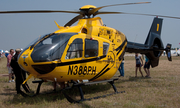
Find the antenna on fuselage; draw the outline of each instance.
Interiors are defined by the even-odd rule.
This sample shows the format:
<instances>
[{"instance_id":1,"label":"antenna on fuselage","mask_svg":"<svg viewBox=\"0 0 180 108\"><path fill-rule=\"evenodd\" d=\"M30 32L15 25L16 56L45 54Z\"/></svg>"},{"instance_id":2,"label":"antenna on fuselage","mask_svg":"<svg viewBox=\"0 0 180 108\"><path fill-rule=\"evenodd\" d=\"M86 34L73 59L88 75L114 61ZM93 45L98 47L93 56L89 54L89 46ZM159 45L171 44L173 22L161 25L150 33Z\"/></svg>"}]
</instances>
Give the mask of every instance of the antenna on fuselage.
<instances>
[{"instance_id":1,"label":"antenna on fuselage","mask_svg":"<svg viewBox=\"0 0 180 108\"><path fill-rule=\"evenodd\" d=\"M135 42L137 37L137 33L134 40L134 42ZM134 46L135 43L132 45Z\"/></svg>"}]
</instances>

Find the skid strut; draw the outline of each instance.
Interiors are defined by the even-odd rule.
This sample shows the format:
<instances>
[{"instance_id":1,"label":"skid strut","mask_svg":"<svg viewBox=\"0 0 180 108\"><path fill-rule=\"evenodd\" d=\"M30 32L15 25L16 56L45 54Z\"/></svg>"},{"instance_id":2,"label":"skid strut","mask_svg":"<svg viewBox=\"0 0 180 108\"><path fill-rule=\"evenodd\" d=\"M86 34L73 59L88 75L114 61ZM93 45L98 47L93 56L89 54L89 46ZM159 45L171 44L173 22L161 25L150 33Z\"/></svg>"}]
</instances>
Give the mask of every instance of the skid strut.
<instances>
[{"instance_id":1,"label":"skid strut","mask_svg":"<svg viewBox=\"0 0 180 108\"><path fill-rule=\"evenodd\" d=\"M32 81L32 83L39 83L37 88L35 96L36 95L38 95L40 90L40 88L42 84L44 81L43 80L39 80L37 81Z\"/></svg>"},{"instance_id":2,"label":"skid strut","mask_svg":"<svg viewBox=\"0 0 180 108\"><path fill-rule=\"evenodd\" d=\"M39 80L37 81L32 81L32 83L39 83L35 94L31 95L29 95L23 92L20 94L24 97L28 97L27 96L31 97L35 96L39 94L40 88L42 84L44 81L43 80Z\"/></svg>"}]
</instances>

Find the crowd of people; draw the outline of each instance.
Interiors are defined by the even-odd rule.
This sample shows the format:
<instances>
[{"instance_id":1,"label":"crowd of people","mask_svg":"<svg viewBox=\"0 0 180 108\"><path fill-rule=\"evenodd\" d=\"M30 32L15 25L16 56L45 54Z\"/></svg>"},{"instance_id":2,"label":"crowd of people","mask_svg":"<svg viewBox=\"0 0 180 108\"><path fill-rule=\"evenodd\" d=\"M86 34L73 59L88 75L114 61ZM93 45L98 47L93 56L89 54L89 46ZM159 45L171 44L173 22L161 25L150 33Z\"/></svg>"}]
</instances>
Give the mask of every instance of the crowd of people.
<instances>
[{"instance_id":1,"label":"crowd of people","mask_svg":"<svg viewBox=\"0 0 180 108\"><path fill-rule=\"evenodd\" d=\"M9 52L5 53L5 57L7 58L7 66L9 77L9 81L8 81L9 83L14 82L15 82L16 89L17 93L17 94L26 95L21 89L21 85L23 88L26 92L26 93L30 93L31 91L27 83L23 84L21 84L25 81L26 77L26 72L20 68L20 66L18 64L17 60L19 53L20 55L21 49L16 49L14 52L14 49L10 49L9 53L7 53ZM14 80L15 77L15 81Z\"/></svg>"},{"instance_id":2,"label":"crowd of people","mask_svg":"<svg viewBox=\"0 0 180 108\"><path fill-rule=\"evenodd\" d=\"M137 77L137 71L139 68L139 72L140 72L142 77L144 77L142 71L141 72L141 68L143 65L143 61L141 57L141 56L138 55L138 53L135 53L136 66L135 73L135 77ZM150 75L150 69L149 71L150 67L150 61L146 55L145 58L144 71L146 72L146 76L145 77L151 78Z\"/></svg>"},{"instance_id":3,"label":"crowd of people","mask_svg":"<svg viewBox=\"0 0 180 108\"><path fill-rule=\"evenodd\" d=\"M144 66L145 67L143 67L146 74L146 76L144 77L151 78L150 75L150 61L146 55L145 58L145 64L143 65L143 61L141 56L138 55L138 53L135 53L135 63L136 61L135 70L135 77L137 77L137 71L139 70L140 73L143 78L144 76L141 70L141 67ZM119 77L124 77L124 57L118 69L120 73Z\"/></svg>"}]
</instances>

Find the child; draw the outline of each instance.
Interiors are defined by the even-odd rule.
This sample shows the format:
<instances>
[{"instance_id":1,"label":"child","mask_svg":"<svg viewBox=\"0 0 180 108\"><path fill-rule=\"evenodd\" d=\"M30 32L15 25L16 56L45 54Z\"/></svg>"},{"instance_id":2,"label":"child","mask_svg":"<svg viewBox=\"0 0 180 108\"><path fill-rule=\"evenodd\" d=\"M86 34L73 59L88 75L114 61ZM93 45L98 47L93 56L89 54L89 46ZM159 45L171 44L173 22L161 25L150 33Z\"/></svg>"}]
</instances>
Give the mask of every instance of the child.
<instances>
[{"instance_id":1,"label":"child","mask_svg":"<svg viewBox=\"0 0 180 108\"><path fill-rule=\"evenodd\" d=\"M150 66L150 62L148 58L146 57L148 56L145 56L145 60L144 69L147 74L145 77L151 78L150 75L150 69L149 71Z\"/></svg>"},{"instance_id":2,"label":"child","mask_svg":"<svg viewBox=\"0 0 180 108\"><path fill-rule=\"evenodd\" d=\"M135 73L135 77L137 77L137 70L139 67L139 70L143 78L142 70L141 72L141 66L143 66L143 61L141 57L142 56L138 56L138 53L135 53L136 67ZM141 64L141 62L142 62L142 63Z\"/></svg>"}]
</instances>

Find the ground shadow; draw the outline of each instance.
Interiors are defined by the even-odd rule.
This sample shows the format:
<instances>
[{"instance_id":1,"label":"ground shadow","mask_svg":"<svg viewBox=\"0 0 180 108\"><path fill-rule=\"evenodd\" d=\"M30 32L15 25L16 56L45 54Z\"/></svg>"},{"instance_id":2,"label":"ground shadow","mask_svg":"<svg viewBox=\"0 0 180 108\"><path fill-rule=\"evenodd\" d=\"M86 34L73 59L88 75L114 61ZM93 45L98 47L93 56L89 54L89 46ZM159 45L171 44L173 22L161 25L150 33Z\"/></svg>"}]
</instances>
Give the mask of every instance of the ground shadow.
<instances>
[{"instance_id":1,"label":"ground shadow","mask_svg":"<svg viewBox=\"0 0 180 108\"><path fill-rule=\"evenodd\" d=\"M0 93L0 95L6 95L4 96L10 95L14 95L16 93L15 89L8 88L4 88L6 89L2 89L6 92L4 93Z\"/></svg>"},{"instance_id":2,"label":"ground shadow","mask_svg":"<svg viewBox=\"0 0 180 108\"><path fill-rule=\"evenodd\" d=\"M141 86L140 84L136 85L127 86L127 88L131 88L142 87L163 87L163 85L159 83L163 80L158 79L154 79L146 77L133 77L129 76L127 80L127 78L123 79L121 79L115 82L115 84L118 84L127 82L131 83L132 82L144 83L143 82L149 83L145 85L142 84ZM123 88L123 86L120 87Z\"/></svg>"},{"instance_id":3,"label":"ground shadow","mask_svg":"<svg viewBox=\"0 0 180 108\"><path fill-rule=\"evenodd\" d=\"M7 74L0 74L0 77L6 77L10 75Z\"/></svg>"},{"instance_id":4,"label":"ground shadow","mask_svg":"<svg viewBox=\"0 0 180 108\"><path fill-rule=\"evenodd\" d=\"M62 100L65 99L65 98L61 90L57 90L56 92L52 92L52 90L48 90L43 92L42 93L41 91L39 95L30 97L28 96L29 97L24 97L19 94L17 95L18 94L1 93L1 95L14 95L14 97L10 99L10 98L6 100L4 100L4 103L7 103L8 100L10 103L11 104L17 104L21 103L30 104L43 103L45 101L50 102L58 100ZM86 86L82 86L83 93L86 94L90 94L90 95L98 92L102 92L110 89L111 88L113 89L109 83L105 83L101 84L97 84ZM77 87L75 87L71 89L66 91L66 95L67 94L70 96L74 97L78 97L79 95L79 91ZM83 104L82 104L82 106L87 106Z\"/></svg>"},{"instance_id":5,"label":"ground shadow","mask_svg":"<svg viewBox=\"0 0 180 108\"><path fill-rule=\"evenodd\" d=\"M118 83L131 82L138 82L148 80L152 78L144 77L133 77L129 76L128 80L127 78L125 79L120 79L117 81L115 82Z\"/></svg>"}]
</instances>

